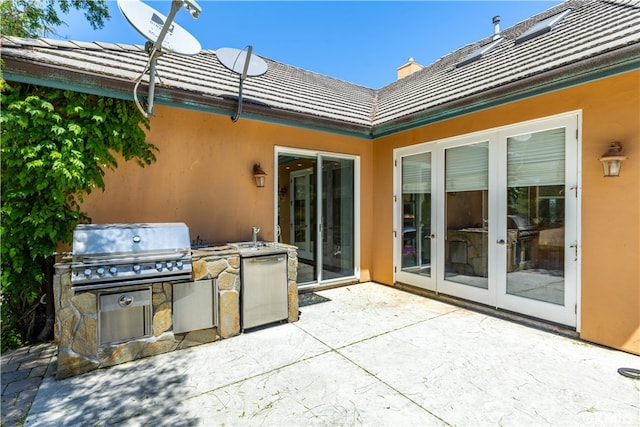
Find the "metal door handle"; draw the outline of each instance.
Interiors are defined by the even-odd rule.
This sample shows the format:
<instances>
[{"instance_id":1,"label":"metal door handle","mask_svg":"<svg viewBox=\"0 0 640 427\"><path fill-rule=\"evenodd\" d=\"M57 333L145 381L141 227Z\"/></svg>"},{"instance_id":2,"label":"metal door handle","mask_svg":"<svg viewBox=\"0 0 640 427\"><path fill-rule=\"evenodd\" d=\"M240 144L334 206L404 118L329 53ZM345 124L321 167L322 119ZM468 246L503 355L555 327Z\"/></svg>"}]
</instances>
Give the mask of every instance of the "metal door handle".
<instances>
[{"instance_id":1,"label":"metal door handle","mask_svg":"<svg viewBox=\"0 0 640 427\"><path fill-rule=\"evenodd\" d=\"M250 258L249 261L251 263L269 263L280 262L284 260L284 256L266 256L262 255L264 256L258 256Z\"/></svg>"},{"instance_id":2,"label":"metal door handle","mask_svg":"<svg viewBox=\"0 0 640 427\"><path fill-rule=\"evenodd\" d=\"M570 248L574 249L574 261L577 261L578 257L578 247L577 242L570 245Z\"/></svg>"},{"instance_id":3,"label":"metal door handle","mask_svg":"<svg viewBox=\"0 0 640 427\"><path fill-rule=\"evenodd\" d=\"M429 234L431 235L427 235L426 234L425 239L434 239L436 238L435 234Z\"/></svg>"}]
</instances>

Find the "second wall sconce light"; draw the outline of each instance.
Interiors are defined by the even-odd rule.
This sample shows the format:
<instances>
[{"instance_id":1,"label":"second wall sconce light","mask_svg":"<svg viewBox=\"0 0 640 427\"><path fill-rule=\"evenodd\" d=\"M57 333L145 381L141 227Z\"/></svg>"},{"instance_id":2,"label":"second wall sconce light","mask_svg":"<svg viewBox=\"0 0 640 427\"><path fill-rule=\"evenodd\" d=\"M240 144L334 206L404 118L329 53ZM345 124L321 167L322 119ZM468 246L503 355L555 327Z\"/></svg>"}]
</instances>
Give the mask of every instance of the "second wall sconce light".
<instances>
[{"instance_id":1,"label":"second wall sconce light","mask_svg":"<svg viewBox=\"0 0 640 427\"><path fill-rule=\"evenodd\" d=\"M265 186L266 175L267 175L261 167L259 162L253 165L253 176L255 180L256 184L256 186L260 188Z\"/></svg>"},{"instance_id":2,"label":"second wall sconce light","mask_svg":"<svg viewBox=\"0 0 640 427\"><path fill-rule=\"evenodd\" d=\"M619 176L622 162L628 158L624 156L620 142L612 142L607 152L602 155L599 159L602 163L603 167L603 172L605 177L615 177Z\"/></svg>"}]
</instances>

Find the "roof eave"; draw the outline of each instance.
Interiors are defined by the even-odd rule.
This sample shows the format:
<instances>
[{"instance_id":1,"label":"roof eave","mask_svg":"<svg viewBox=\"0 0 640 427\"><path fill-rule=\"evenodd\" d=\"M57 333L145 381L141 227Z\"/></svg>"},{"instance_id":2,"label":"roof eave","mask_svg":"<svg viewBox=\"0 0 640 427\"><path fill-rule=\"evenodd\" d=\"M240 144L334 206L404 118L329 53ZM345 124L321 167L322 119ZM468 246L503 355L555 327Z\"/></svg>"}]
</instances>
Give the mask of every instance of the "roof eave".
<instances>
[{"instance_id":1,"label":"roof eave","mask_svg":"<svg viewBox=\"0 0 640 427\"><path fill-rule=\"evenodd\" d=\"M133 100L134 81L112 76L88 72L81 72L65 67L8 57L4 58L3 77L8 81L39 85L61 89L79 91L95 95L129 100ZM371 139L371 126L330 119L270 106L244 102L241 117L255 120L334 133L362 138ZM155 91L154 104L177 107L231 117L237 110L237 101L224 96L214 96L157 85Z\"/></svg>"}]
</instances>

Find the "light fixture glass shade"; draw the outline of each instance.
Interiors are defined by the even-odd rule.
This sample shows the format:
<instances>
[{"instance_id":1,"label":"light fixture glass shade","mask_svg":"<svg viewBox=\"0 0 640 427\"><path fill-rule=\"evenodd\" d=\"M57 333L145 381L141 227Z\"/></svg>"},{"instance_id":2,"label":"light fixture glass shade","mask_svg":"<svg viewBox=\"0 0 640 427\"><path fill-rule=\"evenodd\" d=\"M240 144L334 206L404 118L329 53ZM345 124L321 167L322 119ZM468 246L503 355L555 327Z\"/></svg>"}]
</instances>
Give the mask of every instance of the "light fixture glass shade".
<instances>
[{"instance_id":1,"label":"light fixture glass shade","mask_svg":"<svg viewBox=\"0 0 640 427\"><path fill-rule=\"evenodd\" d=\"M256 184L257 187L263 187L265 186L266 176L267 175L261 167L259 163L255 163L253 169L253 174Z\"/></svg>"},{"instance_id":2,"label":"light fixture glass shade","mask_svg":"<svg viewBox=\"0 0 640 427\"><path fill-rule=\"evenodd\" d=\"M605 177L615 177L619 176L622 162L628 158L623 155L621 143L617 142L612 142L607 152L602 155L599 160L602 162L603 168L603 173Z\"/></svg>"},{"instance_id":3,"label":"light fixture glass shade","mask_svg":"<svg viewBox=\"0 0 640 427\"><path fill-rule=\"evenodd\" d=\"M603 169L603 173L605 177L610 177L619 176L621 162L618 160L604 160L602 161Z\"/></svg>"}]
</instances>

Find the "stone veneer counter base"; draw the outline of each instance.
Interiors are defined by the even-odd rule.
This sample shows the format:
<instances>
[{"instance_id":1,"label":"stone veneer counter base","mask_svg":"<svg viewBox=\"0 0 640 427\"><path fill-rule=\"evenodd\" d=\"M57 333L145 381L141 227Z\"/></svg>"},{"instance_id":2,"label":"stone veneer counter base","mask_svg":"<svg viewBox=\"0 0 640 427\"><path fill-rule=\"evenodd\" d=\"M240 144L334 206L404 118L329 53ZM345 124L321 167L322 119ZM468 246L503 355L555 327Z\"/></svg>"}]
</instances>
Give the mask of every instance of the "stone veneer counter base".
<instances>
[{"instance_id":1,"label":"stone veneer counter base","mask_svg":"<svg viewBox=\"0 0 640 427\"><path fill-rule=\"evenodd\" d=\"M99 345L98 330L98 294L94 291L73 291L71 283L71 273L69 259L57 264L54 280L54 292L56 313L55 338L58 348L56 378L63 378L134 360L236 336L241 333L240 304L241 281L240 274L240 256L237 250L227 246L192 250L193 266L193 281L215 279L218 307L218 322L214 327L181 333L173 333L173 282L161 282L150 284L152 294L151 309L152 335L119 343ZM298 294L296 278L298 262L296 248L288 245L281 245L288 253L288 322L298 321Z\"/></svg>"}]
</instances>

